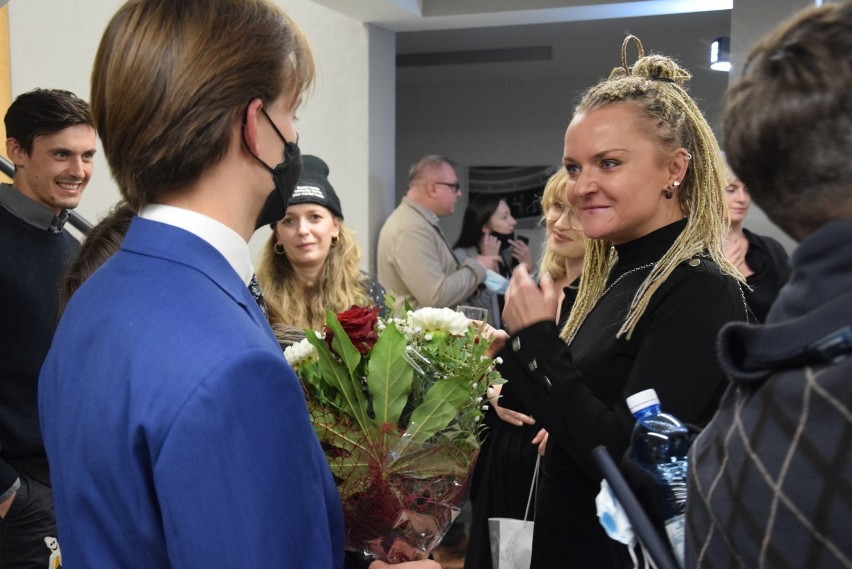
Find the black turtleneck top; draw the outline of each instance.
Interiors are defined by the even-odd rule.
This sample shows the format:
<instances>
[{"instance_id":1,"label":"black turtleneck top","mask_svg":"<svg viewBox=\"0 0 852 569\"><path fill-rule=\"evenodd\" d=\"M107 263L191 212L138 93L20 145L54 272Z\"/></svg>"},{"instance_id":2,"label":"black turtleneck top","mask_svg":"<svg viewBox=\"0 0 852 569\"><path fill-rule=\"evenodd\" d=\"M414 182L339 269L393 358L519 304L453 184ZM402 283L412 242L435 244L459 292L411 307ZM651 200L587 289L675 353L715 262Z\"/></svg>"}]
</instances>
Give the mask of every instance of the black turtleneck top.
<instances>
[{"instance_id":1,"label":"black turtleneck top","mask_svg":"<svg viewBox=\"0 0 852 569\"><path fill-rule=\"evenodd\" d=\"M551 567L621 567L621 555L598 523L594 502L602 478L591 455L592 448L603 443L614 457L620 457L627 448L634 420L625 403L625 397L648 388L656 389L663 409L688 423L703 424L710 420L727 383L715 357L716 334L726 322L745 319L746 311L742 290L733 278L722 274L709 257L700 256L679 265L652 297L630 340L616 337L639 286L682 231L687 220L681 220L617 248L618 260L607 280L607 290L586 319L569 347L560 339L554 322L539 322L513 335L502 353L504 375L540 425L550 432L537 499L532 569Z\"/></svg>"}]
</instances>

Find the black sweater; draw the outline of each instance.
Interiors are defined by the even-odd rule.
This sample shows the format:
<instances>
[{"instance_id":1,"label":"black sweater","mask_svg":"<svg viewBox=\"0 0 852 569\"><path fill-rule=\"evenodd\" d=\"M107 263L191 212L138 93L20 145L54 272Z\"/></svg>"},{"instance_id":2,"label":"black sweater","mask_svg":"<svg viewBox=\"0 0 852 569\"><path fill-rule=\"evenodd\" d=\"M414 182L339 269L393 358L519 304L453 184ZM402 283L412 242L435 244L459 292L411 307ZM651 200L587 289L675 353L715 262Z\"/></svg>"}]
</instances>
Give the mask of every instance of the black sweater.
<instances>
[{"instance_id":1,"label":"black sweater","mask_svg":"<svg viewBox=\"0 0 852 569\"><path fill-rule=\"evenodd\" d=\"M67 265L79 249L78 241L66 231L54 232L31 225L0 205L0 496L10 489L17 479L17 469L6 461L13 460L44 460L44 451L39 424L37 401L37 387L40 368L49 349L58 318L59 286Z\"/></svg>"},{"instance_id":2,"label":"black sweater","mask_svg":"<svg viewBox=\"0 0 852 569\"><path fill-rule=\"evenodd\" d=\"M604 444L613 456L621 456L627 448L634 420L625 404L625 397L647 388L655 388L666 411L689 423L705 424L714 413L725 384L715 357L715 336L725 322L744 319L746 310L741 290L734 279L723 275L709 258L701 257L679 265L652 298L630 341L616 336L638 287L647 276L651 267L627 272L660 259L686 225L684 219L617 248L619 259L608 280L609 285L624 275L590 313L569 348L560 338L553 322L540 322L513 335L503 352L505 374L541 426L551 433L538 492L532 568L567 567L603 568L620 566L620 555L597 521L594 502L602 479L590 452L597 445Z\"/></svg>"}]
</instances>

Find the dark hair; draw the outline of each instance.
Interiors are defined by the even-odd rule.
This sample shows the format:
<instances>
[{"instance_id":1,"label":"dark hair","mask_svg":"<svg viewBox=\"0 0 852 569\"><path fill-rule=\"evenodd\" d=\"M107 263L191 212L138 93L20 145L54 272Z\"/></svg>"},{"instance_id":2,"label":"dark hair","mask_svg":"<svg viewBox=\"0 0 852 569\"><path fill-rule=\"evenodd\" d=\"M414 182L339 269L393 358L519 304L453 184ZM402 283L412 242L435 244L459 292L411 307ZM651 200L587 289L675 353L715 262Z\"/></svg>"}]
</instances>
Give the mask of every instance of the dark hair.
<instances>
[{"instance_id":1,"label":"dark hair","mask_svg":"<svg viewBox=\"0 0 852 569\"><path fill-rule=\"evenodd\" d=\"M64 309L73 294L83 283L87 279L119 249L128 229L135 212L126 202L121 201L116 204L87 234L76 258L66 272L60 292L60 311Z\"/></svg>"},{"instance_id":2,"label":"dark hair","mask_svg":"<svg viewBox=\"0 0 852 569\"><path fill-rule=\"evenodd\" d=\"M478 247L483 233L482 228L496 211L501 201L505 201L505 197L495 194L481 194L470 201L464 213L462 227L460 235L454 246L456 248Z\"/></svg>"},{"instance_id":3,"label":"dark hair","mask_svg":"<svg viewBox=\"0 0 852 569\"><path fill-rule=\"evenodd\" d=\"M847 2L804 10L755 45L747 58L742 77L727 93L724 123L724 139L727 158L732 168L770 219L794 238L800 239L828 221L849 211L852 183L852 98L849 93L852 77L852 4Z\"/></svg>"},{"instance_id":4,"label":"dark hair","mask_svg":"<svg viewBox=\"0 0 852 569\"><path fill-rule=\"evenodd\" d=\"M77 124L94 125L88 104L69 91L53 89L36 89L17 97L8 109L4 119L7 137L15 139L26 154L31 154L34 139L39 136L52 134Z\"/></svg>"},{"instance_id":5,"label":"dark hair","mask_svg":"<svg viewBox=\"0 0 852 569\"><path fill-rule=\"evenodd\" d=\"M238 125L249 104L255 97L268 104L283 95L288 103L295 105L299 95L311 84L314 76L313 60L304 33L278 6L267 0L129 0L116 12L104 33L95 58L91 83L92 112L108 163L125 200L136 209L195 180L224 157L229 148L233 126Z\"/></svg>"}]
</instances>

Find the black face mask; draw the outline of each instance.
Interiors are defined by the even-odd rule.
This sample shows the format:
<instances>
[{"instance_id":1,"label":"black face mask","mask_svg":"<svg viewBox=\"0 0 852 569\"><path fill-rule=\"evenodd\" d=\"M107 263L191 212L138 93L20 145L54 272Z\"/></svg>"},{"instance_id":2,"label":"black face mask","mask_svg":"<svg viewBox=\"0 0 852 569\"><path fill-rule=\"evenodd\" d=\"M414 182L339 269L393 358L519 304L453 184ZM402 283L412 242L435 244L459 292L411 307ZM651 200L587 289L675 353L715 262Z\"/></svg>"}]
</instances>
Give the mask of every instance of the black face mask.
<instances>
[{"instance_id":1,"label":"black face mask","mask_svg":"<svg viewBox=\"0 0 852 569\"><path fill-rule=\"evenodd\" d=\"M515 233L500 233L492 230L490 234L497 238L500 243L500 251L512 246L509 242L510 239L513 240L515 239Z\"/></svg>"},{"instance_id":2,"label":"black face mask","mask_svg":"<svg viewBox=\"0 0 852 569\"><path fill-rule=\"evenodd\" d=\"M284 144L283 160L273 168L268 165L258 157L253 155L260 163L270 171L274 183L274 187L267 199L256 221L256 229L276 222L283 218L290 198L301 174L302 164L301 154L297 142L288 142L263 108L261 111L270 123L277 134Z\"/></svg>"}]
</instances>

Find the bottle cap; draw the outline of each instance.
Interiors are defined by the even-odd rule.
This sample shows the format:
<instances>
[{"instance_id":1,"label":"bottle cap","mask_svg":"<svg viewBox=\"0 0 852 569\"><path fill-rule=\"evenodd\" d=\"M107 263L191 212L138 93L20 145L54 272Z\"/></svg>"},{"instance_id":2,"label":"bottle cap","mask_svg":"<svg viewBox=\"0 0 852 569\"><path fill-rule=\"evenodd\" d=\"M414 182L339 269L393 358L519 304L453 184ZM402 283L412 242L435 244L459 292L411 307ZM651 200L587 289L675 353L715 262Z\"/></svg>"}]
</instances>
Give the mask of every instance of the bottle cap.
<instances>
[{"instance_id":1,"label":"bottle cap","mask_svg":"<svg viewBox=\"0 0 852 569\"><path fill-rule=\"evenodd\" d=\"M647 389L630 396L626 400L627 405L631 413L635 413L652 405L659 405L660 403L659 399L654 389Z\"/></svg>"}]
</instances>

